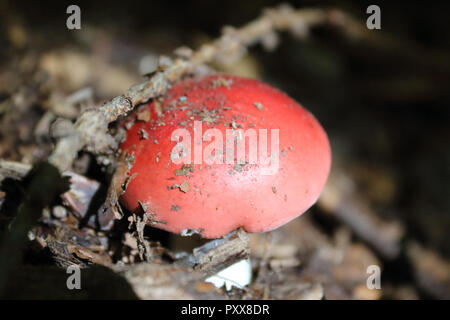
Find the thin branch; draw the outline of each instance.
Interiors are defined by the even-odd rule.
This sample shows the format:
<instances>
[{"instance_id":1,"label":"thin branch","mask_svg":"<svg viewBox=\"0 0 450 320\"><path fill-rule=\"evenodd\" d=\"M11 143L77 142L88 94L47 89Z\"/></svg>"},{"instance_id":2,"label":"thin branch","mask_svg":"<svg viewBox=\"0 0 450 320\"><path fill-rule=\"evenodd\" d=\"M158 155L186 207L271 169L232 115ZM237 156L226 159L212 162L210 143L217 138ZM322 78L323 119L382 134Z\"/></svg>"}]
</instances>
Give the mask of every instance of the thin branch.
<instances>
[{"instance_id":1,"label":"thin branch","mask_svg":"<svg viewBox=\"0 0 450 320\"><path fill-rule=\"evenodd\" d=\"M182 77L191 73L199 66L216 60L231 63L239 59L246 51L246 47L260 43L267 44L267 39L276 36L275 31L289 31L295 35L304 37L313 26L329 23L333 23L345 28L351 26L353 30L354 24L342 24L347 18L343 14L337 15L337 10L305 9L295 10L286 5L273 9L268 9L257 19L238 29L227 27L223 28L222 36L211 43L201 46L198 51L192 53L188 50L175 50L177 57L173 61L169 59L160 59L160 64L157 70L147 81L133 86L122 95L114 98L99 108L85 111L77 120L66 136L60 139L48 160L62 171L70 169L73 161L80 150L84 149L100 155L112 154L118 148L118 143L108 132L108 124L127 114L138 105L164 94L171 84ZM336 15L341 18L336 20ZM180 51L185 53L180 56Z\"/></svg>"}]
</instances>

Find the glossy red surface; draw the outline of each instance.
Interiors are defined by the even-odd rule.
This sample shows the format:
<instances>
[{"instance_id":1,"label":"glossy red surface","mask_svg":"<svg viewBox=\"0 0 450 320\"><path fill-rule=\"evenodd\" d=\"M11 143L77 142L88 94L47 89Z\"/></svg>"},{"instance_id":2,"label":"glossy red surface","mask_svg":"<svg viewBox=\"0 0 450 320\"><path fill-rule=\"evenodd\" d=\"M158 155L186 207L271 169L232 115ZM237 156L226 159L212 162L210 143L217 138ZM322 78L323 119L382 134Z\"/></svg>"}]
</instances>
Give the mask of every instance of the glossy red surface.
<instances>
[{"instance_id":1,"label":"glossy red surface","mask_svg":"<svg viewBox=\"0 0 450 320\"><path fill-rule=\"evenodd\" d=\"M319 123L307 110L283 93L264 83L254 80L232 76L218 75L181 81L169 90L162 102L153 102L141 107L137 114L146 121L136 121L128 131L126 140L122 145L122 150L134 155L135 161L129 173L135 176L130 182L125 193L120 200L130 210L137 209L138 200L148 205L148 211L153 214L155 219L166 223L156 223L156 227L175 233L180 233L185 229L198 230L206 238L220 237L241 226L248 232L263 232L279 227L301 214L316 202L327 180L331 163L331 153L327 135ZM262 163L238 165L218 163L209 165L204 161L185 168L184 175L179 175L183 164L174 164L170 156L177 142L170 139L175 129L185 129L194 137L195 121L203 121L195 130L202 130L203 135L209 129L218 129L223 135L223 144L226 145L226 129L232 129L239 137L239 128L242 136L248 128L255 130L259 141L262 135L259 129L267 129L268 150L271 154L271 129L279 129L279 164L277 169L275 164L277 156L274 148L272 163L273 173ZM199 150L200 142L191 138L191 159L194 160L194 152L204 152L212 142L203 141ZM246 160L249 161L249 146L246 150ZM135 114L129 119L136 119ZM247 146L250 139L245 139ZM258 148L258 153L264 148Z\"/></svg>"}]
</instances>

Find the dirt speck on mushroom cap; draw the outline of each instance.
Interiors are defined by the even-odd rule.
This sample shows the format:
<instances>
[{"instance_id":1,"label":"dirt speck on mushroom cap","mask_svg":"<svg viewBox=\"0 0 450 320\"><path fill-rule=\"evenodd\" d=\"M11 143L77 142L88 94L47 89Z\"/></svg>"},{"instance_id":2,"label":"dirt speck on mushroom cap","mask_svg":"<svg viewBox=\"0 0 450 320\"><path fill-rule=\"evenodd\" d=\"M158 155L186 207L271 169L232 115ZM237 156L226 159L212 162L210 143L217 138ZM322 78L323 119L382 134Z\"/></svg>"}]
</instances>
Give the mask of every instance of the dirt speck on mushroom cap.
<instances>
[{"instance_id":1,"label":"dirt speck on mushroom cap","mask_svg":"<svg viewBox=\"0 0 450 320\"><path fill-rule=\"evenodd\" d=\"M256 80L224 75L217 75L178 81L156 108L153 102L140 107L137 113L147 110L151 113L148 121L136 121L134 114L126 121L135 121L127 133L127 138L121 146L122 150L134 155L136 161L128 174L136 174L120 200L130 211L138 207L138 200L148 203L150 212L158 219L168 224L155 224L156 227L175 233L188 229L202 230L202 236L209 238L220 237L241 226L248 232L263 232L279 227L302 213L314 204L325 184L330 169L331 153L326 133L316 119L305 109L289 97L273 87ZM275 174L262 174L265 166L258 163L249 163L248 140L246 139L245 164L238 164L239 170L235 170L237 164L190 164L188 175L177 175L184 165L172 163L171 154L177 142L170 139L176 129L183 128L190 132L192 138L191 149L192 161L194 157L194 121L200 121L203 134L209 129L217 129L222 132L224 149L226 144L226 129L245 131L249 129L255 130L260 140L259 129L267 129L267 152L271 154L271 129L279 129L279 151L284 150L283 155L278 157L279 164ZM188 192L183 192L178 188L167 188L167 185L181 184L185 181L190 187ZM145 130L152 139L143 140L140 131ZM211 141L202 141L202 154ZM181 208L177 211L171 210L174 203ZM228 86L217 86L219 79ZM265 107L255 108L255 102ZM155 138L160 144L151 143Z\"/></svg>"}]
</instances>

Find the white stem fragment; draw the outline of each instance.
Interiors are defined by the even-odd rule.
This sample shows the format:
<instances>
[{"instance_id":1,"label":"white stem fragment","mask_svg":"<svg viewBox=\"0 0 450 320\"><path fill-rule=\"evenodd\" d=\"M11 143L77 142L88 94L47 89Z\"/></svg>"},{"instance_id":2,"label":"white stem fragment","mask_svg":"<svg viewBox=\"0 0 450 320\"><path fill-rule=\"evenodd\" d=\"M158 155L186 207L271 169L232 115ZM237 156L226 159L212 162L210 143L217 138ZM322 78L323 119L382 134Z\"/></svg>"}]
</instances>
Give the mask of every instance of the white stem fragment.
<instances>
[{"instance_id":1,"label":"white stem fragment","mask_svg":"<svg viewBox=\"0 0 450 320\"><path fill-rule=\"evenodd\" d=\"M244 259L224 269L218 273L210 277L204 281L212 283L219 289L225 285L226 290L229 291L234 286L240 288L242 288L251 283L251 277L252 273L251 264L249 259Z\"/></svg>"}]
</instances>

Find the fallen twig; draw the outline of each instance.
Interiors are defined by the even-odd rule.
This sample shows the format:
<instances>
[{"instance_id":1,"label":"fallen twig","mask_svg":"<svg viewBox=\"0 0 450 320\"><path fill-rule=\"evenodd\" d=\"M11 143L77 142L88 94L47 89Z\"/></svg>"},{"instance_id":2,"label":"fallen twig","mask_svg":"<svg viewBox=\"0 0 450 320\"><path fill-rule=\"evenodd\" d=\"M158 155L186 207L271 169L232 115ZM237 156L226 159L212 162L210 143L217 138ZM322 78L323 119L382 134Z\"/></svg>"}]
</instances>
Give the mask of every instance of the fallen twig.
<instances>
[{"instance_id":1,"label":"fallen twig","mask_svg":"<svg viewBox=\"0 0 450 320\"><path fill-rule=\"evenodd\" d=\"M150 77L147 81L133 86L122 95L114 98L99 108L84 111L66 135L59 140L48 160L62 171L69 169L80 150L85 149L100 155L112 155L117 148L118 143L108 132L108 124L127 114L138 105L146 102L153 98L163 95L173 82L194 71L197 67L216 60L228 63L236 61L245 53L246 47L260 43L266 44L270 42L266 39L276 36L275 31L289 31L297 36L305 37L312 27L323 24L331 23L347 30L349 34L355 34L357 29L354 23L348 22L352 20L338 10L306 9L295 10L286 5L273 9L268 9L257 19L238 29L227 27L223 29L222 36L216 40L200 47L198 51L193 52L189 50L175 50L175 54L179 56L174 60L164 57L160 59L159 67Z\"/></svg>"},{"instance_id":2,"label":"fallen twig","mask_svg":"<svg viewBox=\"0 0 450 320\"><path fill-rule=\"evenodd\" d=\"M353 181L342 172L335 170L330 176L326 186L317 204L327 213L334 216L346 225L359 237L368 243L378 252L383 256L389 259L397 258L401 250L401 240L404 235L404 227L397 221L388 221L380 217L374 212L369 203L358 195Z\"/></svg>"},{"instance_id":3,"label":"fallen twig","mask_svg":"<svg viewBox=\"0 0 450 320\"><path fill-rule=\"evenodd\" d=\"M420 288L437 299L450 299L450 262L441 256L435 251L426 248L415 242L408 242L406 251L407 256L411 263L413 268L414 276Z\"/></svg>"},{"instance_id":4,"label":"fallen twig","mask_svg":"<svg viewBox=\"0 0 450 320\"><path fill-rule=\"evenodd\" d=\"M20 178L24 177L31 168L31 165L13 161L8 161L1 159L0 160L0 183L6 178L8 177L16 179L20 179Z\"/></svg>"},{"instance_id":5,"label":"fallen twig","mask_svg":"<svg viewBox=\"0 0 450 320\"><path fill-rule=\"evenodd\" d=\"M174 264L166 264L144 263L122 266L116 266L114 270L124 275L140 299L181 299L204 298L215 299L224 298L224 295L215 289L213 285L209 286L198 286L206 277L215 273L243 259L247 258L249 254L248 235L242 230L237 230L222 238L210 241L199 248L194 249L193 253L178 261Z\"/></svg>"}]
</instances>

